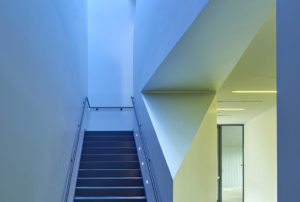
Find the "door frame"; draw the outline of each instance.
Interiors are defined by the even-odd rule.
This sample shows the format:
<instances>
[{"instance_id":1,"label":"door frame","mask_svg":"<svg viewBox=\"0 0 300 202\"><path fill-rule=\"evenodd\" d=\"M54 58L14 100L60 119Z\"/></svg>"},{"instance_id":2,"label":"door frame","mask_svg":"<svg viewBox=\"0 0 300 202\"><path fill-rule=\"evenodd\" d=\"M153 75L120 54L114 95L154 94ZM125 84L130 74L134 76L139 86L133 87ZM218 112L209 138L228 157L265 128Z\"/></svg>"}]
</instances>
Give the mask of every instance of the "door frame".
<instances>
[{"instance_id":1,"label":"door frame","mask_svg":"<svg viewBox=\"0 0 300 202\"><path fill-rule=\"evenodd\" d=\"M244 153L244 124L219 124L217 125L218 135L218 157L218 200L216 201L221 202L222 202L222 136L222 126L242 126L242 163L243 177L242 175L243 183L242 187L243 189L243 202L244 202L245 194L245 173L244 158L245 160Z\"/></svg>"}]
</instances>

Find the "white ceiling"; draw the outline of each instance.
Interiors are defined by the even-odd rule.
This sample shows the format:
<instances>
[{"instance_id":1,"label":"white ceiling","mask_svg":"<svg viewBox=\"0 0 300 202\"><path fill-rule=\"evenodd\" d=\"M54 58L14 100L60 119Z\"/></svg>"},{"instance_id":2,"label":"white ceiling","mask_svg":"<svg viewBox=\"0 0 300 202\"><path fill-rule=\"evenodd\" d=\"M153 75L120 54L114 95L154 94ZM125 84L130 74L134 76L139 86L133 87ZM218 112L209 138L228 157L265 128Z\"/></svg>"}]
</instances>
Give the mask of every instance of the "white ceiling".
<instances>
[{"instance_id":1,"label":"white ceiling","mask_svg":"<svg viewBox=\"0 0 300 202\"><path fill-rule=\"evenodd\" d=\"M264 24L251 43L233 70L223 84L217 94L218 108L241 108L246 109L243 111L218 111L218 123L244 123L252 118L276 105L276 94L233 94L232 90L276 90L276 13L274 8L270 15L266 20Z\"/></svg>"}]
</instances>

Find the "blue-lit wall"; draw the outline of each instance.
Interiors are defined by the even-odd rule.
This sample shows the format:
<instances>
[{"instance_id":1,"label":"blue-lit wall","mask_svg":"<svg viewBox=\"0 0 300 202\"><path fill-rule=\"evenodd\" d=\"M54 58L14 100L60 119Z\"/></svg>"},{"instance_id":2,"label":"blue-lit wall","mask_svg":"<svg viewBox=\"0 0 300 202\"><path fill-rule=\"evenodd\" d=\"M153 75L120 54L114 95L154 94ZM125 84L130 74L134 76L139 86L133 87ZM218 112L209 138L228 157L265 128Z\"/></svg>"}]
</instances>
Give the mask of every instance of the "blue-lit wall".
<instances>
[{"instance_id":1,"label":"blue-lit wall","mask_svg":"<svg viewBox=\"0 0 300 202\"><path fill-rule=\"evenodd\" d=\"M299 128L300 100L300 82L299 78L300 72L300 25L299 21L300 17L300 2L297 0L277 0L277 81L278 96L277 99L278 106L277 110L278 130L278 202L284 202L299 201L300 179L300 162L299 158L300 150L300 132Z\"/></svg>"},{"instance_id":2,"label":"blue-lit wall","mask_svg":"<svg viewBox=\"0 0 300 202\"><path fill-rule=\"evenodd\" d=\"M93 106L131 106L131 97L133 94L133 33L134 20L135 1L131 0L87 0L88 6L88 87L88 94L90 101Z\"/></svg>"},{"instance_id":3,"label":"blue-lit wall","mask_svg":"<svg viewBox=\"0 0 300 202\"><path fill-rule=\"evenodd\" d=\"M0 201L11 202L60 202L63 193L67 171L69 165L73 143L83 105L83 100L87 93L87 52L86 47L87 43L86 32L86 2L81 0L70 1L66 0L0 0L0 92L1 96L0 107Z\"/></svg>"},{"instance_id":4,"label":"blue-lit wall","mask_svg":"<svg viewBox=\"0 0 300 202\"><path fill-rule=\"evenodd\" d=\"M157 180L162 201L167 202L173 201L173 181L157 138L152 124L141 95L142 90L149 79L176 43L184 33L209 0L197 1L187 1L181 0L175 2L171 0L163 1L156 0L154 1L137 1L136 8L134 32L134 88L134 94L138 113L142 127L143 132L146 137L146 141L149 146L150 154L154 168L155 175Z\"/></svg>"},{"instance_id":5,"label":"blue-lit wall","mask_svg":"<svg viewBox=\"0 0 300 202\"><path fill-rule=\"evenodd\" d=\"M92 106L131 106L131 96L133 96L133 33L135 5L135 0L87 0L88 8L88 96ZM134 116L132 108L121 111L118 109L106 109L98 111L93 110L89 112L88 119L87 130L132 130L134 126Z\"/></svg>"}]
</instances>

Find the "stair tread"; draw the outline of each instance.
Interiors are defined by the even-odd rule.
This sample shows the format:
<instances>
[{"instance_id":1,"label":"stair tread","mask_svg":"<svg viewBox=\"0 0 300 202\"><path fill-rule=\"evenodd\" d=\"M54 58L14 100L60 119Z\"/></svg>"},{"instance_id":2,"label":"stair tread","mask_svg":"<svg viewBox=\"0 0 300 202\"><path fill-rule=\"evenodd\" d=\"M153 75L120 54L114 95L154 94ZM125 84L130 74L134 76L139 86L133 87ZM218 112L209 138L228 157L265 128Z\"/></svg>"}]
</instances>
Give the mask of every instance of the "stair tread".
<instances>
[{"instance_id":1,"label":"stair tread","mask_svg":"<svg viewBox=\"0 0 300 202\"><path fill-rule=\"evenodd\" d=\"M115 149L118 148L116 149L122 148L126 149L131 148L132 149L136 149L136 147L108 147L105 146L101 147L92 147L96 149L96 148L107 149ZM92 142L93 142L93 141L92 140Z\"/></svg>"},{"instance_id":2,"label":"stair tread","mask_svg":"<svg viewBox=\"0 0 300 202\"><path fill-rule=\"evenodd\" d=\"M89 171L92 170L123 170L121 171L125 170L123 171L128 170L134 170L138 171L141 169L96 169L92 168L94 169L79 169L80 171L89 170Z\"/></svg>"},{"instance_id":3,"label":"stair tread","mask_svg":"<svg viewBox=\"0 0 300 202\"><path fill-rule=\"evenodd\" d=\"M81 154L82 156L85 155L109 155L107 156L114 155L118 156L131 155L135 155L135 156L138 154Z\"/></svg>"},{"instance_id":4,"label":"stair tread","mask_svg":"<svg viewBox=\"0 0 300 202\"><path fill-rule=\"evenodd\" d=\"M142 179L142 177L79 177L76 179L105 179L103 180L108 179Z\"/></svg>"},{"instance_id":5,"label":"stair tread","mask_svg":"<svg viewBox=\"0 0 300 202\"><path fill-rule=\"evenodd\" d=\"M142 186L125 186L109 187L102 187L104 186L100 187L91 187L84 186L80 187L76 187L76 189L144 189L144 187Z\"/></svg>"},{"instance_id":6,"label":"stair tread","mask_svg":"<svg viewBox=\"0 0 300 202\"><path fill-rule=\"evenodd\" d=\"M121 201L133 201L142 202L146 201L145 190L142 174L141 172L135 139L132 131L86 131L85 134L80 160L80 166L78 172L74 201L83 201L81 202L96 201L114 202Z\"/></svg>"},{"instance_id":7,"label":"stair tread","mask_svg":"<svg viewBox=\"0 0 300 202\"><path fill-rule=\"evenodd\" d=\"M95 161L89 160L91 161L84 161L84 163L99 163L97 162L106 163L129 163L133 162L136 163L140 161Z\"/></svg>"},{"instance_id":8,"label":"stair tread","mask_svg":"<svg viewBox=\"0 0 300 202\"><path fill-rule=\"evenodd\" d=\"M123 196L102 196L94 197L96 196L90 197L84 196L86 197L79 196L75 196L75 199L146 199L146 196L125 196L127 197Z\"/></svg>"},{"instance_id":9,"label":"stair tread","mask_svg":"<svg viewBox=\"0 0 300 202\"><path fill-rule=\"evenodd\" d=\"M109 142L114 142L112 143L117 142L136 142L134 140L130 141L132 140L126 140L114 141L108 140L110 141L105 140L101 141L97 140L98 141L94 141L88 140L90 141L84 141L84 143L96 143L100 142L98 143Z\"/></svg>"}]
</instances>

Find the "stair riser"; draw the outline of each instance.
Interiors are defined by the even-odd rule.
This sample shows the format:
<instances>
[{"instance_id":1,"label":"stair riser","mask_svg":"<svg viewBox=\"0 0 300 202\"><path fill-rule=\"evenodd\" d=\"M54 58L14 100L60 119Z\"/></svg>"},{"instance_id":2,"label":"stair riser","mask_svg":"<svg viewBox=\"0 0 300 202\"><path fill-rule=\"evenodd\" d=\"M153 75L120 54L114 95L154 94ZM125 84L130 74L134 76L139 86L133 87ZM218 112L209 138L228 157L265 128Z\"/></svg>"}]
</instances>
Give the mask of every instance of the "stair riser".
<instances>
[{"instance_id":1,"label":"stair riser","mask_svg":"<svg viewBox=\"0 0 300 202\"><path fill-rule=\"evenodd\" d=\"M79 174L78 177L141 177L141 173L140 170L79 170Z\"/></svg>"},{"instance_id":2,"label":"stair riser","mask_svg":"<svg viewBox=\"0 0 300 202\"><path fill-rule=\"evenodd\" d=\"M95 154L93 155L82 155L81 157L81 161L138 161L138 156L133 154L131 155L99 155Z\"/></svg>"},{"instance_id":3,"label":"stair riser","mask_svg":"<svg viewBox=\"0 0 300 202\"><path fill-rule=\"evenodd\" d=\"M78 179L77 183L77 187L111 187L134 186L143 186L143 182L142 179Z\"/></svg>"},{"instance_id":4,"label":"stair riser","mask_svg":"<svg viewBox=\"0 0 300 202\"><path fill-rule=\"evenodd\" d=\"M138 169L140 168L139 163L140 162L81 162L80 165L80 169Z\"/></svg>"},{"instance_id":5,"label":"stair riser","mask_svg":"<svg viewBox=\"0 0 300 202\"><path fill-rule=\"evenodd\" d=\"M103 141L96 142L92 141L86 141L83 143L83 147L85 148L90 147L136 147L135 142L133 141Z\"/></svg>"},{"instance_id":6,"label":"stair riser","mask_svg":"<svg viewBox=\"0 0 300 202\"><path fill-rule=\"evenodd\" d=\"M132 131L86 131L83 142L79 169L77 178L74 202L147 202L145 195L144 185L141 172L134 136Z\"/></svg>"},{"instance_id":7,"label":"stair riser","mask_svg":"<svg viewBox=\"0 0 300 202\"><path fill-rule=\"evenodd\" d=\"M133 136L133 132L131 131L86 131L85 134L87 136Z\"/></svg>"},{"instance_id":8,"label":"stair riser","mask_svg":"<svg viewBox=\"0 0 300 202\"><path fill-rule=\"evenodd\" d=\"M74 202L147 202L147 200L145 199L75 199Z\"/></svg>"},{"instance_id":9,"label":"stair riser","mask_svg":"<svg viewBox=\"0 0 300 202\"><path fill-rule=\"evenodd\" d=\"M83 148L82 153L83 154L136 154L137 152L136 148L135 147L129 148L120 148L114 147L116 148Z\"/></svg>"},{"instance_id":10,"label":"stair riser","mask_svg":"<svg viewBox=\"0 0 300 202\"><path fill-rule=\"evenodd\" d=\"M89 137L91 136L87 137L87 135L84 139L84 141L134 141L134 140L133 136L127 137L118 136L112 137L105 136L103 137Z\"/></svg>"},{"instance_id":11,"label":"stair riser","mask_svg":"<svg viewBox=\"0 0 300 202\"><path fill-rule=\"evenodd\" d=\"M114 188L116 189L98 189L94 188L96 189L76 189L76 196L87 196L91 197L96 196L145 196L145 193L143 188L137 189L130 188L126 189L120 189Z\"/></svg>"}]
</instances>

